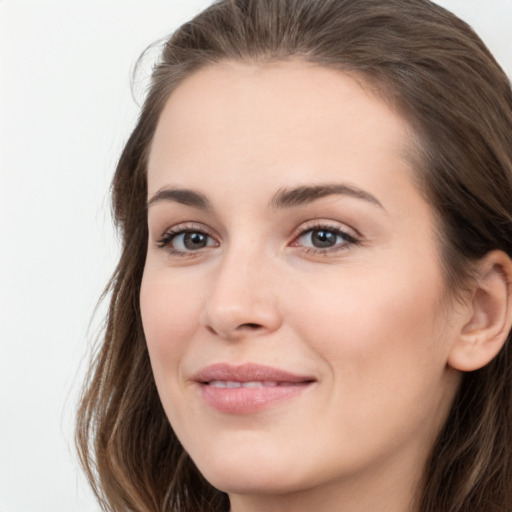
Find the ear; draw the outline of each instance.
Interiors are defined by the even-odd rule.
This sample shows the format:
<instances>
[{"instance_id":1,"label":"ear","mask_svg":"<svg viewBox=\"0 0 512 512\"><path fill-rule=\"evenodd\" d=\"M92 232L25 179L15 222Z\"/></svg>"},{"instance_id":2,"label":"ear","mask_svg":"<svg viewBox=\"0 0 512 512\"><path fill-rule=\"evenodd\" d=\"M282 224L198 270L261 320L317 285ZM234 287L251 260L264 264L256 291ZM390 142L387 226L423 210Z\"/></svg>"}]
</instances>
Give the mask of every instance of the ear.
<instances>
[{"instance_id":1,"label":"ear","mask_svg":"<svg viewBox=\"0 0 512 512\"><path fill-rule=\"evenodd\" d=\"M478 278L472 290L471 299L468 304L468 312L469 320L464 322L459 336L449 355L448 364L455 369L468 372L481 368L490 362L500 351L507 339L512 327L512 260L502 251L495 250L487 254L477 265Z\"/></svg>"}]
</instances>

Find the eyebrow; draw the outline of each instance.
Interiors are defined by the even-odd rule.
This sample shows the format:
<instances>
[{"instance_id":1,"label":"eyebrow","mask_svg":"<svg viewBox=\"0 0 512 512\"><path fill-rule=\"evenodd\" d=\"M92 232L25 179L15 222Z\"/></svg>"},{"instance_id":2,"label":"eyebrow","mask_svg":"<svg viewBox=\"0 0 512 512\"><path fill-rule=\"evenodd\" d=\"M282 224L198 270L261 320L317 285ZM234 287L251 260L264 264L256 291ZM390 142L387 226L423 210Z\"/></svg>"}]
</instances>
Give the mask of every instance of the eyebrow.
<instances>
[{"instance_id":1,"label":"eyebrow","mask_svg":"<svg viewBox=\"0 0 512 512\"><path fill-rule=\"evenodd\" d=\"M164 201L171 201L204 210L208 210L211 209L211 205L206 196L198 192L189 189L169 188L163 188L158 191L148 200L147 207L149 207L157 203Z\"/></svg>"},{"instance_id":2,"label":"eyebrow","mask_svg":"<svg viewBox=\"0 0 512 512\"><path fill-rule=\"evenodd\" d=\"M384 207L378 199L370 193L350 184L321 184L323 185L301 186L290 189L281 189L276 193L271 202L271 207L279 209L292 207L306 204L321 198L333 195L340 195L347 196L366 201L379 207L385 211Z\"/></svg>"},{"instance_id":3,"label":"eyebrow","mask_svg":"<svg viewBox=\"0 0 512 512\"><path fill-rule=\"evenodd\" d=\"M281 189L275 194L270 203L271 208L282 209L307 204L324 197L335 195L341 195L363 200L375 205L385 210L379 200L373 195L353 185L345 184L325 184L321 185L301 186L289 189ZM156 192L148 201L147 208L159 202L168 201L174 202L204 210L211 210L211 204L204 194L189 189L171 188L163 188Z\"/></svg>"}]
</instances>

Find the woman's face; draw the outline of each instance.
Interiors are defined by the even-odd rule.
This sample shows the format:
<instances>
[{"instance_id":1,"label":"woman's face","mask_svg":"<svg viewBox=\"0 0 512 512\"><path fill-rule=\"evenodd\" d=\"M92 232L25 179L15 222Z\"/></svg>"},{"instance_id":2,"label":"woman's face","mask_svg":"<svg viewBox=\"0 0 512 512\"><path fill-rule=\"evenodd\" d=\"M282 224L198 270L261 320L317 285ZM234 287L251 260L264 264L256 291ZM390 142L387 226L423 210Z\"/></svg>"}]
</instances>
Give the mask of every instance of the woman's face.
<instances>
[{"instance_id":1,"label":"woman's face","mask_svg":"<svg viewBox=\"0 0 512 512\"><path fill-rule=\"evenodd\" d=\"M148 167L148 206L149 242L140 298L143 324L155 379L164 408L177 437L206 478L215 486L231 494L235 504L245 496L319 493L323 500L348 484L353 491L380 486L381 504L387 495L398 501L402 488L413 489L458 386L459 374L447 366L448 355L460 332L458 313L447 307L432 210L412 183L411 138L407 124L383 102L346 74L303 63L291 62L264 66L226 62L199 72L182 83L171 96L161 116L151 149ZM370 493L358 492L358 504L370 499Z\"/></svg>"}]
</instances>

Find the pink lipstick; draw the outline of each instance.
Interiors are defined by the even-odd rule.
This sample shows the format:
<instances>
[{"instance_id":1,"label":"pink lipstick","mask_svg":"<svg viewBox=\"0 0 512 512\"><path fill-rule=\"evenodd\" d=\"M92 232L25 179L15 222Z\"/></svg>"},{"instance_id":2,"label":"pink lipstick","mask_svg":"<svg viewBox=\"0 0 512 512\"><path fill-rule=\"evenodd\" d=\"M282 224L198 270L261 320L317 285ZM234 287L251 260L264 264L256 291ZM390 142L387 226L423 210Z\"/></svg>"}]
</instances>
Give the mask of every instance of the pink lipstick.
<instances>
[{"instance_id":1,"label":"pink lipstick","mask_svg":"<svg viewBox=\"0 0 512 512\"><path fill-rule=\"evenodd\" d=\"M234 414L247 414L260 411L278 402L291 399L299 395L317 381L313 376L299 375L275 368L251 363L237 366L222 363L208 366L194 375L193 380L198 383L203 398L207 404L220 412Z\"/></svg>"}]
</instances>

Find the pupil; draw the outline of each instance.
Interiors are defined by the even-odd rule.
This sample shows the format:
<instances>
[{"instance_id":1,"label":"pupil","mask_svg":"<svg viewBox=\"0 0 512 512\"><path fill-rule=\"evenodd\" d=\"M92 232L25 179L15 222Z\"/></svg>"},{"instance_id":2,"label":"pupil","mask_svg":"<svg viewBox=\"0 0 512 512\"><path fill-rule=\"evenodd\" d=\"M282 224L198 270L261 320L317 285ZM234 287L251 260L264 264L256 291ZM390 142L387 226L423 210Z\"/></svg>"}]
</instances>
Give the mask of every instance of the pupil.
<instances>
[{"instance_id":1,"label":"pupil","mask_svg":"<svg viewBox=\"0 0 512 512\"><path fill-rule=\"evenodd\" d=\"M314 246L318 248L333 247L336 243L336 234L330 231L324 230L315 230L312 234L312 241Z\"/></svg>"},{"instance_id":2,"label":"pupil","mask_svg":"<svg viewBox=\"0 0 512 512\"><path fill-rule=\"evenodd\" d=\"M206 235L197 232L195 233L189 233L185 234L183 242L186 248L192 250L205 247L207 240Z\"/></svg>"}]
</instances>

